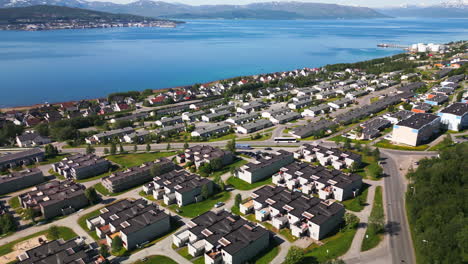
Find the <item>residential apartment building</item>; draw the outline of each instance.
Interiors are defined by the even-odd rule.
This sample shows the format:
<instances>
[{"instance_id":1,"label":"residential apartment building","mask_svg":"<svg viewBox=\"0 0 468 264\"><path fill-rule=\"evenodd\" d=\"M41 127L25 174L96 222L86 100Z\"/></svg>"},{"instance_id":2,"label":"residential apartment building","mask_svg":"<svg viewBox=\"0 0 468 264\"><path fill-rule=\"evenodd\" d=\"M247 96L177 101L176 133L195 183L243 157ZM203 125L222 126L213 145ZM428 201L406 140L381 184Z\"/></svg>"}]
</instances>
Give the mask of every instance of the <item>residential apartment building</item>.
<instances>
[{"instance_id":1,"label":"residential apartment building","mask_svg":"<svg viewBox=\"0 0 468 264\"><path fill-rule=\"evenodd\" d=\"M198 176L199 175L189 173L182 169L179 170L175 170L155 177L153 181L143 186L143 191L148 194L152 194L155 199L159 200L163 200L166 205L174 204L175 203L180 207L193 203L199 202L203 200L202 191L203 186L206 186L209 196L214 192L214 183L210 180L206 178Z\"/></svg>"},{"instance_id":2,"label":"residential apartment building","mask_svg":"<svg viewBox=\"0 0 468 264\"><path fill-rule=\"evenodd\" d=\"M159 175L152 175L151 170L152 167L156 167L158 169L153 172L160 175L175 169L179 167L172 162L172 161L166 158L161 158L151 162L146 162L139 166L129 168L123 171L114 172L109 176L107 176L101 179L102 185L110 192L120 192L145 183L149 182L154 177Z\"/></svg>"},{"instance_id":3,"label":"residential apartment building","mask_svg":"<svg viewBox=\"0 0 468 264\"><path fill-rule=\"evenodd\" d=\"M274 187L267 185L253 192L250 201L240 205L240 211L245 214L255 213L255 218L259 221L268 221L274 227L278 229L289 228L292 235L299 238L306 236L316 240L320 240L324 238L338 227L342 223L345 212L344 206L338 203L327 200L323 200L316 197L309 197L304 195L299 192L291 191L283 187L278 186Z\"/></svg>"},{"instance_id":4,"label":"residential apartment building","mask_svg":"<svg viewBox=\"0 0 468 264\"><path fill-rule=\"evenodd\" d=\"M329 148L316 144L303 144L294 154L295 158L299 159L303 159L309 162L313 162L317 161L323 166L331 165L337 170L345 168L350 168L354 162L361 163L361 155L348 151L344 151L337 148Z\"/></svg>"},{"instance_id":5,"label":"residential apartment building","mask_svg":"<svg viewBox=\"0 0 468 264\"><path fill-rule=\"evenodd\" d=\"M400 144L404 144L412 146L416 146L423 143L427 141L432 137L439 132L440 128L440 123L441 117L432 114L422 113L417 113L400 122L393 126L392 141Z\"/></svg>"},{"instance_id":6,"label":"residential apartment building","mask_svg":"<svg viewBox=\"0 0 468 264\"><path fill-rule=\"evenodd\" d=\"M17 152L0 156L0 170L2 170L8 168L14 168L19 166L28 165L29 165L43 161L45 157L45 154L43 150L39 148L36 148L28 150L19 152Z\"/></svg>"},{"instance_id":7,"label":"residential apartment building","mask_svg":"<svg viewBox=\"0 0 468 264\"><path fill-rule=\"evenodd\" d=\"M254 113L238 115L227 119L226 122L227 123L234 125L241 125L245 123L248 123L260 118L260 117L259 113L255 113L254 111Z\"/></svg>"},{"instance_id":8,"label":"residential apartment building","mask_svg":"<svg viewBox=\"0 0 468 264\"><path fill-rule=\"evenodd\" d=\"M37 168L27 169L22 171L16 172L12 172L11 174L0 176L0 195L1 195L13 192L29 187L42 183L44 180L44 176L41 170Z\"/></svg>"},{"instance_id":9,"label":"residential apartment building","mask_svg":"<svg viewBox=\"0 0 468 264\"><path fill-rule=\"evenodd\" d=\"M288 111L290 112L279 113L281 114L276 114L270 117L269 120L274 124L283 124L292 121L296 120L302 117L301 114L298 113L293 111Z\"/></svg>"},{"instance_id":10,"label":"residential apartment building","mask_svg":"<svg viewBox=\"0 0 468 264\"><path fill-rule=\"evenodd\" d=\"M167 126L171 126L176 124L183 123L182 117L180 116L175 116L173 117L163 117L159 120L155 122L156 124L156 125L164 127Z\"/></svg>"},{"instance_id":11,"label":"residential apartment building","mask_svg":"<svg viewBox=\"0 0 468 264\"><path fill-rule=\"evenodd\" d=\"M185 149L184 153L177 155L177 159L178 163L193 162L197 169L201 165L205 163L209 163L215 159L219 159L223 165L227 165L232 163L234 159L234 155L229 151L223 150L219 148L206 145L198 145Z\"/></svg>"},{"instance_id":12,"label":"residential apartment building","mask_svg":"<svg viewBox=\"0 0 468 264\"><path fill-rule=\"evenodd\" d=\"M438 114L441 118L441 123L446 126L448 130L458 131L462 130L468 127L468 103L455 103L438 112Z\"/></svg>"},{"instance_id":13,"label":"residential apartment building","mask_svg":"<svg viewBox=\"0 0 468 264\"><path fill-rule=\"evenodd\" d=\"M21 264L37 264L41 263L54 264L95 264L100 263L99 259L99 254L97 250L87 245L83 239L79 237L65 241L62 239L49 241L45 241L39 245L22 253L17 256L17 261L14 263Z\"/></svg>"},{"instance_id":14,"label":"residential apartment building","mask_svg":"<svg viewBox=\"0 0 468 264\"><path fill-rule=\"evenodd\" d=\"M320 105L312 107L308 109L306 109L300 114L304 117L314 117L323 114L331 112L332 110L331 106L330 106L326 104L320 104Z\"/></svg>"},{"instance_id":15,"label":"residential apartment building","mask_svg":"<svg viewBox=\"0 0 468 264\"><path fill-rule=\"evenodd\" d=\"M249 183L257 182L271 176L275 173L282 167L293 162L294 158L293 153L284 150L280 150L269 154L253 162L248 163L242 166L235 171L235 176Z\"/></svg>"},{"instance_id":16,"label":"residential apartment building","mask_svg":"<svg viewBox=\"0 0 468 264\"><path fill-rule=\"evenodd\" d=\"M130 127L124 127L126 128L112 130L108 131L105 131L101 133L96 134L88 138L86 138L86 143L89 144L96 144L101 143L104 141L111 141L116 138L120 140L120 138L121 138L127 134L134 133L134 129Z\"/></svg>"},{"instance_id":17,"label":"residential apartment building","mask_svg":"<svg viewBox=\"0 0 468 264\"><path fill-rule=\"evenodd\" d=\"M272 182L277 185L285 187L292 191L299 191L308 195L316 194L322 199L334 199L339 201L343 201L352 198L354 198L362 187L362 176L355 174L346 174L338 170L330 170L322 166L313 166L307 163L301 162L294 162L281 168L277 174L273 175L273 179Z\"/></svg>"},{"instance_id":18,"label":"residential apartment building","mask_svg":"<svg viewBox=\"0 0 468 264\"><path fill-rule=\"evenodd\" d=\"M266 128L274 126L272 125L274 124L270 121L265 119L260 119L249 123L247 123L237 126L237 133L246 134L252 133Z\"/></svg>"},{"instance_id":19,"label":"residential apartment building","mask_svg":"<svg viewBox=\"0 0 468 264\"><path fill-rule=\"evenodd\" d=\"M40 211L42 215L45 219L50 219L57 216L70 214L88 205L89 201L85 195L85 186L66 179L65 181L52 181L37 185L30 191L19 196L20 202L23 208L31 208L37 211Z\"/></svg>"},{"instance_id":20,"label":"residential apartment building","mask_svg":"<svg viewBox=\"0 0 468 264\"><path fill-rule=\"evenodd\" d=\"M173 244L179 247L188 244L188 251L191 256L198 256L204 253L205 264L215 264L219 263L232 264L241 264L247 262L256 256L260 252L268 247L270 243L270 232L264 228L257 224L252 223L238 216L225 211L214 212L209 211L199 216L194 218L186 224L187 228L173 235Z\"/></svg>"},{"instance_id":21,"label":"residential apartment building","mask_svg":"<svg viewBox=\"0 0 468 264\"><path fill-rule=\"evenodd\" d=\"M108 171L110 166L110 162L103 158L97 156L93 154L77 154L67 157L66 157L59 162L52 165L53 170L66 178L83 179L99 175Z\"/></svg>"},{"instance_id":22,"label":"residential apartment building","mask_svg":"<svg viewBox=\"0 0 468 264\"><path fill-rule=\"evenodd\" d=\"M219 124L214 124L209 126L198 128L195 131L191 132L191 136L194 137L200 137L205 138L214 136L220 134L229 132L230 128L230 126L226 124L218 123Z\"/></svg>"},{"instance_id":23,"label":"residential apartment building","mask_svg":"<svg viewBox=\"0 0 468 264\"><path fill-rule=\"evenodd\" d=\"M91 230L95 230L98 237L105 238L109 247L112 243L112 241L117 235L121 238L125 249L130 250L137 248L140 245L147 243L168 232L171 228L171 223L170 216L153 203L142 198L137 200L125 199L105 207L100 210L101 215L86 220L87 227Z\"/></svg>"},{"instance_id":24,"label":"residential apartment building","mask_svg":"<svg viewBox=\"0 0 468 264\"><path fill-rule=\"evenodd\" d=\"M22 148L29 147L33 147L48 144L52 142L50 138L46 137L44 137L35 132L27 132L16 137L16 140L18 147Z\"/></svg>"}]
</instances>

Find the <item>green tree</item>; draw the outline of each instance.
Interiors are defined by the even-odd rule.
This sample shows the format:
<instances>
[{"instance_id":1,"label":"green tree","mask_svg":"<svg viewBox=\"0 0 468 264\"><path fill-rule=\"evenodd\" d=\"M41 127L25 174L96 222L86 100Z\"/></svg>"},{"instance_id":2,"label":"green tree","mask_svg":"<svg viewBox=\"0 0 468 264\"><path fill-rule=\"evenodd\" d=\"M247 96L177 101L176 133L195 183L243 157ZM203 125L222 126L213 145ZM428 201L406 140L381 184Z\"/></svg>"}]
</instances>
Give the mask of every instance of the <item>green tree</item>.
<instances>
[{"instance_id":1,"label":"green tree","mask_svg":"<svg viewBox=\"0 0 468 264\"><path fill-rule=\"evenodd\" d=\"M220 158L216 158L212 160L211 159L210 166L211 164L211 169L214 171L220 170L223 166L222 160Z\"/></svg>"},{"instance_id":2,"label":"green tree","mask_svg":"<svg viewBox=\"0 0 468 264\"><path fill-rule=\"evenodd\" d=\"M96 191L94 187L90 187L85 190L85 194L86 198L90 201L91 204L96 204L98 203L100 199L99 196Z\"/></svg>"},{"instance_id":3,"label":"green tree","mask_svg":"<svg viewBox=\"0 0 468 264\"><path fill-rule=\"evenodd\" d=\"M151 145L148 143L146 146L146 152L150 152L151 150Z\"/></svg>"},{"instance_id":4,"label":"green tree","mask_svg":"<svg viewBox=\"0 0 468 264\"><path fill-rule=\"evenodd\" d=\"M239 207L242 202L242 198L241 194L237 193L239 194L236 194L234 204L236 207Z\"/></svg>"},{"instance_id":5,"label":"green tree","mask_svg":"<svg viewBox=\"0 0 468 264\"><path fill-rule=\"evenodd\" d=\"M29 220L33 222L34 224L35 220L35 215L36 215L35 211L31 208L28 208L23 211L23 217L25 220Z\"/></svg>"},{"instance_id":6,"label":"green tree","mask_svg":"<svg viewBox=\"0 0 468 264\"><path fill-rule=\"evenodd\" d=\"M166 150L170 150L171 148L171 146L169 142L166 147Z\"/></svg>"},{"instance_id":7,"label":"green tree","mask_svg":"<svg viewBox=\"0 0 468 264\"><path fill-rule=\"evenodd\" d=\"M49 227L47 231L47 238L50 240L56 240L60 238L60 232L58 227L54 225L53 225Z\"/></svg>"},{"instance_id":8,"label":"green tree","mask_svg":"<svg viewBox=\"0 0 468 264\"><path fill-rule=\"evenodd\" d=\"M212 172L212 168L210 164L211 163L203 163L203 164L199 166L199 170L200 174L201 175L205 177L209 176Z\"/></svg>"},{"instance_id":9,"label":"green tree","mask_svg":"<svg viewBox=\"0 0 468 264\"><path fill-rule=\"evenodd\" d=\"M122 250L123 246L123 242L120 236L115 236L112 240L111 244L111 248L113 252L118 252Z\"/></svg>"},{"instance_id":10,"label":"green tree","mask_svg":"<svg viewBox=\"0 0 468 264\"><path fill-rule=\"evenodd\" d=\"M120 154L124 153L124 149L122 145L123 144L119 144L119 152Z\"/></svg>"},{"instance_id":11,"label":"green tree","mask_svg":"<svg viewBox=\"0 0 468 264\"><path fill-rule=\"evenodd\" d=\"M346 213L344 218L347 230L348 229L352 229L356 228L359 222L359 218L355 215L350 213Z\"/></svg>"},{"instance_id":12,"label":"green tree","mask_svg":"<svg viewBox=\"0 0 468 264\"><path fill-rule=\"evenodd\" d=\"M372 155L377 162L380 158L380 152L379 148L375 148L372 153Z\"/></svg>"},{"instance_id":13,"label":"green tree","mask_svg":"<svg viewBox=\"0 0 468 264\"><path fill-rule=\"evenodd\" d=\"M201 191L201 195L205 201L209 196L209 191L207 185L205 185L207 184L203 185Z\"/></svg>"},{"instance_id":14,"label":"green tree","mask_svg":"<svg viewBox=\"0 0 468 264\"><path fill-rule=\"evenodd\" d=\"M346 149L351 149L351 140L349 138L345 138L344 145L342 146Z\"/></svg>"},{"instance_id":15,"label":"green tree","mask_svg":"<svg viewBox=\"0 0 468 264\"><path fill-rule=\"evenodd\" d=\"M15 220L13 215L9 213L4 213L0 218L0 234L3 234L16 231L17 229L16 221Z\"/></svg>"},{"instance_id":16,"label":"green tree","mask_svg":"<svg viewBox=\"0 0 468 264\"><path fill-rule=\"evenodd\" d=\"M361 162L357 161L353 162L350 168L350 170L352 173L356 173L358 170L359 172L359 170L361 166Z\"/></svg>"},{"instance_id":17,"label":"green tree","mask_svg":"<svg viewBox=\"0 0 468 264\"><path fill-rule=\"evenodd\" d=\"M105 258L109 257L110 253L109 252L109 247L105 244L101 244L100 248L99 249L99 254Z\"/></svg>"},{"instance_id":18,"label":"green tree","mask_svg":"<svg viewBox=\"0 0 468 264\"><path fill-rule=\"evenodd\" d=\"M302 262L304 260L305 256L304 250L296 246L292 246L289 250L285 259L284 264L298 264Z\"/></svg>"},{"instance_id":19,"label":"green tree","mask_svg":"<svg viewBox=\"0 0 468 264\"><path fill-rule=\"evenodd\" d=\"M237 140L233 139L232 140L227 142L226 145L226 149L232 153L235 153L236 151L236 141Z\"/></svg>"},{"instance_id":20,"label":"green tree","mask_svg":"<svg viewBox=\"0 0 468 264\"><path fill-rule=\"evenodd\" d=\"M45 154L47 158L52 158L58 155L58 149L51 144L49 144L45 146Z\"/></svg>"},{"instance_id":21,"label":"green tree","mask_svg":"<svg viewBox=\"0 0 468 264\"><path fill-rule=\"evenodd\" d=\"M137 152L138 150L138 146L135 144L133 148L134 152Z\"/></svg>"},{"instance_id":22,"label":"green tree","mask_svg":"<svg viewBox=\"0 0 468 264\"><path fill-rule=\"evenodd\" d=\"M86 154L90 154L95 153L95 149L92 145L88 144L87 145L86 150Z\"/></svg>"},{"instance_id":23,"label":"green tree","mask_svg":"<svg viewBox=\"0 0 468 264\"><path fill-rule=\"evenodd\" d=\"M218 185L219 185L220 190L223 191L225 190L225 185L224 181L221 180Z\"/></svg>"},{"instance_id":24,"label":"green tree","mask_svg":"<svg viewBox=\"0 0 468 264\"><path fill-rule=\"evenodd\" d=\"M115 155L117 151L116 144L113 142L112 141L110 148L110 153L111 155Z\"/></svg>"},{"instance_id":25,"label":"green tree","mask_svg":"<svg viewBox=\"0 0 468 264\"><path fill-rule=\"evenodd\" d=\"M104 152L105 155L108 155L109 153L109 149L108 148L104 148L103 152Z\"/></svg>"},{"instance_id":26,"label":"green tree","mask_svg":"<svg viewBox=\"0 0 468 264\"><path fill-rule=\"evenodd\" d=\"M184 142L184 146L183 147L184 149L188 149L189 147L189 146L188 142Z\"/></svg>"}]
</instances>

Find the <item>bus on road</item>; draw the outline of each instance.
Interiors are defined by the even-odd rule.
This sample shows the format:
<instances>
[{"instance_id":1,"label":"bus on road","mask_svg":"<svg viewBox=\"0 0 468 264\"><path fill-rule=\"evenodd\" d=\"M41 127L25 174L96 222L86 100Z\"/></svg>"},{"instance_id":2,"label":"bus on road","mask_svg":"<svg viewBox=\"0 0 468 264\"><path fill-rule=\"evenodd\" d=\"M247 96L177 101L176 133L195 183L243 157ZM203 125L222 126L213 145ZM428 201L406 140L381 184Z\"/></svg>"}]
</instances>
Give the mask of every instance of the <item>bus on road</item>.
<instances>
[{"instance_id":1,"label":"bus on road","mask_svg":"<svg viewBox=\"0 0 468 264\"><path fill-rule=\"evenodd\" d=\"M275 137L274 140L275 142L292 143L296 143L299 141L296 138L292 137Z\"/></svg>"}]
</instances>

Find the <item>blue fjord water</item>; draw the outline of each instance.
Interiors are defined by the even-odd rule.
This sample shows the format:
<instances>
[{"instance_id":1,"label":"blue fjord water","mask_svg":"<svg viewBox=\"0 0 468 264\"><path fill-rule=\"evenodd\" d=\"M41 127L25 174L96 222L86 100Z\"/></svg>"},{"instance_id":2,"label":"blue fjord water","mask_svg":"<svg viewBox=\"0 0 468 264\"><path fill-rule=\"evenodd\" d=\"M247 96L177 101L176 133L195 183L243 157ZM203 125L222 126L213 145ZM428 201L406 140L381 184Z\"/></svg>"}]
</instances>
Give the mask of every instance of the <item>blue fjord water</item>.
<instances>
[{"instance_id":1,"label":"blue fjord water","mask_svg":"<svg viewBox=\"0 0 468 264\"><path fill-rule=\"evenodd\" d=\"M385 56L401 52L396 49L380 49L375 46L380 42L403 44L422 42L443 43L458 40L468 39L467 19L379 19L375 20L314 20L288 21L254 20L193 20L174 29L158 28L125 28L31 32L0 31L0 107L24 105L47 102L56 102L104 96L112 92L122 91L165 88L204 82L238 76L289 70L305 67L313 67L342 62L353 62Z\"/></svg>"}]
</instances>

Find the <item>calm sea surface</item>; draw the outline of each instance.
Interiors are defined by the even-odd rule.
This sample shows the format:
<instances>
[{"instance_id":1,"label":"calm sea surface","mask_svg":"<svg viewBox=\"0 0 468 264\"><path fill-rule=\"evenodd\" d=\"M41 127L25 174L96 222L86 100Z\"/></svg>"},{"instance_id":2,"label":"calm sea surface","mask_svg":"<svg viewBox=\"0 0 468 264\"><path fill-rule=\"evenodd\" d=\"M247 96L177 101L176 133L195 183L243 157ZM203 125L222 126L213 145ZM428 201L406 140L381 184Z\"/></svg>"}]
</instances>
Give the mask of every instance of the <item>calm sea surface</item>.
<instances>
[{"instance_id":1,"label":"calm sea surface","mask_svg":"<svg viewBox=\"0 0 468 264\"><path fill-rule=\"evenodd\" d=\"M378 20L302 21L226 20L201 20L191 21L174 29L148 28L130 28L25 32L12 32L0 31L0 107L101 97L113 92L120 91L165 88L238 76L289 70L343 62L354 62L394 54L402 51L393 49L379 49L375 46L381 42L387 43L408 44L423 42L445 43L450 41L468 39L467 19L380 19Z\"/></svg>"}]
</instances>

